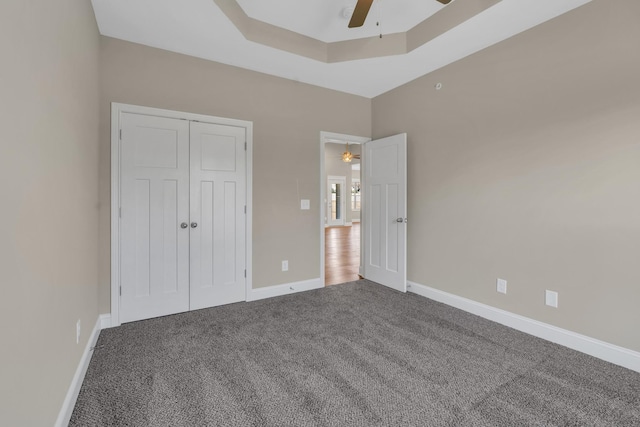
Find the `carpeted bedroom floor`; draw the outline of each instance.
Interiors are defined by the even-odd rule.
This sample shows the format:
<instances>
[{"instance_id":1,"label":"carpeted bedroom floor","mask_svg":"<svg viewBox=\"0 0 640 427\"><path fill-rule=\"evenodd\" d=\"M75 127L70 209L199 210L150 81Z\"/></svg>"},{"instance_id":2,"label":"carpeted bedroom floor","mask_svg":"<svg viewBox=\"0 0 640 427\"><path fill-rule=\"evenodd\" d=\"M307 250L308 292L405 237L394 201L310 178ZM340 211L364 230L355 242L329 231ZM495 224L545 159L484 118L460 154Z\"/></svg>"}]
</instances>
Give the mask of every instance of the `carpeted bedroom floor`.
<instances>
[{"instance_id":1,"label":"carpeted bedroom floor","mask_svg":"<svg viewBox=\"0 0 640 427\"><path fill-rule=\"evenodd\" d=\"M133 323L102 331L72 416L70 426L515 426L640 426L640 374L536 338L413 294L403 294L363 280L307 292L249 303L242 303Z\"/></svg>"}]
</instances>

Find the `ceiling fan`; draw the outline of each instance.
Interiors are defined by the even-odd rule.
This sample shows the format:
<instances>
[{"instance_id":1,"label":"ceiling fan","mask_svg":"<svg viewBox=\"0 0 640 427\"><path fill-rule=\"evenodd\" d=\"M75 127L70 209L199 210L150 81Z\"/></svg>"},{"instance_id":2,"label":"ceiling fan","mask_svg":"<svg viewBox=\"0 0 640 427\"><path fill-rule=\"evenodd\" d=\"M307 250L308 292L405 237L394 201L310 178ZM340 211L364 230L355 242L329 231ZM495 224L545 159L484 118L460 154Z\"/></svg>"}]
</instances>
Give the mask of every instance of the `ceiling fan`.
<instances>
[{"instance_id":1,"label":"ceiling fan","mask_svg":"<svg viewBox=\"0 0 640 427\"><path fill-rule=\"evenodd\" d=\"M373 2L373 0L358 0L353 13L350 21L347 28L361 27L364 23ZM435 0L445 5L449 4L453 0Z\"/></svg>"},{"instance_id":2,"label":"ceiling fan","mask_svg":"<svg viewBox=\"0 0 640 427\"><path fill-rule=\"evenodd\" d=\"M342 154L342 158L343 162L349 163L353 160L356 159L360 160L361 156L360 154L354 154L350 152L348 146L348 141L346 144L346 151Z\"/></svg>"}]
</instances>

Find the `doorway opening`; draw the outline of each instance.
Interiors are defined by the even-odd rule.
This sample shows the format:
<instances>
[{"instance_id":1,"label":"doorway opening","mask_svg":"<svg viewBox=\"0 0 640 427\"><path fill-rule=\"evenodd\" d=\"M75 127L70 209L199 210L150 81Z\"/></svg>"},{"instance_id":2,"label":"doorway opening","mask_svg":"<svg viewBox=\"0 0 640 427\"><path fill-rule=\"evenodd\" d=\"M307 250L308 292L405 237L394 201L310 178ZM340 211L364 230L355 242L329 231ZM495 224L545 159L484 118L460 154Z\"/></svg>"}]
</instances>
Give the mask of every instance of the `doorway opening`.
<instances>
[{"instance_id":1,"label":"doorway opening","mask_svg":"<svg viewBox=\"0 0 640 427\"><path fill-rule=\"evenodd\" d=\"M356 222L349 226L331 226L325 228L325 286L337 285L357 280L360 278L360 241L361 235L359 222Z\"/></svg>"},{"instance_id":2,"label":"doorway opening","mask_svg":"<svg viewBox=\"0 0 640 427\"><path fill-rule=\"evenodd\" d=\"M370 138L325 132L321 132L320 144L321 148L321 212L320 220L321 248L321 276L325 287L357 280L363 272L361 251L362 245L361 223L362 211L362 187L360 173L362 165L360 157L362 144L370 140ZM348 161L343 160L345 151L349 152Z\"/></svg>"}]
</instances>

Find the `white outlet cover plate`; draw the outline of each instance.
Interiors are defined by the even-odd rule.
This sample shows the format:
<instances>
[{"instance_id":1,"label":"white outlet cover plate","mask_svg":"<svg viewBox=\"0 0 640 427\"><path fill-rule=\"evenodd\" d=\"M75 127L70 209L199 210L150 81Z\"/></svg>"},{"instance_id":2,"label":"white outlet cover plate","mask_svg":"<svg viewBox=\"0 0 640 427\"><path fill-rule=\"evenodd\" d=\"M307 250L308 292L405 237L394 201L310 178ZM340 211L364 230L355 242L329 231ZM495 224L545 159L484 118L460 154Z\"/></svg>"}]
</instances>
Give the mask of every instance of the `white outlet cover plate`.
<instances>
[{"instance_id":1,"label":"white outlet cover plate","mask_svg":"<svg viewBox=\"0 0 640 427\"><path fill-rule=\"evenodd\" d=\"M496 284L497 292L505 294L507 293L507 281L503 279L498 278Z\"/></svg>"},{"instance_id":2,"label":"white outlet cover plate","mask_svg":"<svg viewBox=\"0 0 640 427\"><path fill-rule=\"evenodd\" d=\"M282 271L288 271L288 262L289 261L286 260L282 261Z\"/></svg>"},{"instance_id":3,"label":"white outlet cover plate","mask_svg":"<svg viewBox=\"0 0 640 427\"><path fill-rule=\"evenodd\" d=\"M310 200L306 199L301 199L301 210L309 210L310 208Z\"/></svg>"},{"instance_id":4,"label":"white outlet cover plate","mask_svg":"<svg viewBox=\"0 0 640 427\"><path fill-rule=\"evenodd\" d=\"M545 295L545 301L546 305L556 308L558 307L558 293L554 291L546 290Z\"/></svg>"}]
</instances>

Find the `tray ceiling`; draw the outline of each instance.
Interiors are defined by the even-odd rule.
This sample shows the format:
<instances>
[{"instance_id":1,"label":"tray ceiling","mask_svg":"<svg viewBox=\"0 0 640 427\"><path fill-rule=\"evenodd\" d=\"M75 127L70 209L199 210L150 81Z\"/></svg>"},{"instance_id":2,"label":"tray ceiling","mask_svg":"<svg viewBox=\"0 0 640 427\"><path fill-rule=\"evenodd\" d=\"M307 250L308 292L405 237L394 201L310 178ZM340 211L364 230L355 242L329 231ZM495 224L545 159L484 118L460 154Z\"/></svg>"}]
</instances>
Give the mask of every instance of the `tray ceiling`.
<instances>
[{"instance_id":1,"label":"tray ceiling","mask_svg":"<svg viewBox=\"0 0 640 427\"><path fill-rule=\"evenodd\" d=\"M591 1L583 0L456 0L444 7L434 0L376 0L366 24L357 32L347 29L348 18L341 16L345 7L353 6L355 2L331 0L237 0L92 0L100 33L107 36L248 69L327 88L371 98L501 41ZM379 30L374 23L380 16L383 38L378 38Z\"/></svg>"},{"instance_id":2,"label":"tray ceiling","mask_svg":"<svg viewBox=\"0 0 640 427\"><path fill-rule=\"evenodd\" d=\"M344 16L344 11L352 11L357 1L333 0L236 0L249 17L328 43L368 37L378 36L381 29L387 34L405 32L434 14L445 6L434 0L375 0L363 27L348 29L347 25L351 15Z\"/></svg>"}]
</instances>

